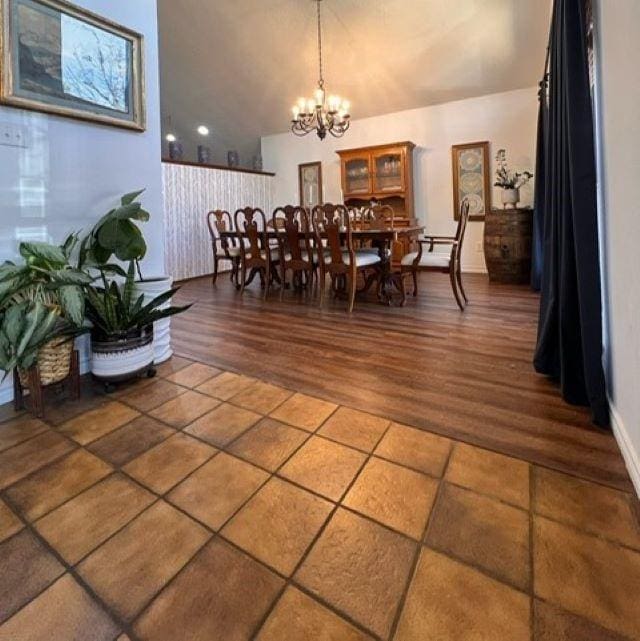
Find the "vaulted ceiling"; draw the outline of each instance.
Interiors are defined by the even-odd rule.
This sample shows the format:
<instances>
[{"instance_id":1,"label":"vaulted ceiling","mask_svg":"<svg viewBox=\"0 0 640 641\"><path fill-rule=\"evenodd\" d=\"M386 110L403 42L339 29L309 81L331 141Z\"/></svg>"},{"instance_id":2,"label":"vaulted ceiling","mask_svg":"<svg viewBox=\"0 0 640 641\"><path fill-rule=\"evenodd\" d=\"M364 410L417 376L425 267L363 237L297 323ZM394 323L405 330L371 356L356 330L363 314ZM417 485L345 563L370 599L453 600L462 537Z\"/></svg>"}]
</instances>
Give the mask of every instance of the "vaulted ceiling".
<instances>
[{"instance_id":1,"label":"vaulted ceiling","mask_svg":"<svg viewBox=\"0 0 640 641\"><path fill-rule=\"evenodd\" d=\"M351 99L353 119L536 85L542 72L549 22L550 0L322 0L325 69L328 91ZM203 123L211 129L210 141L216 159L221 160L229 149L238 149L246 165L257 151L259 136L288 130L290 107L300 95L311 95L317 80L316 3L310 0L159 0L161 84L163 130L176 132L189 148L200 142L194 128Z\"/></svg>"}]
</instances>

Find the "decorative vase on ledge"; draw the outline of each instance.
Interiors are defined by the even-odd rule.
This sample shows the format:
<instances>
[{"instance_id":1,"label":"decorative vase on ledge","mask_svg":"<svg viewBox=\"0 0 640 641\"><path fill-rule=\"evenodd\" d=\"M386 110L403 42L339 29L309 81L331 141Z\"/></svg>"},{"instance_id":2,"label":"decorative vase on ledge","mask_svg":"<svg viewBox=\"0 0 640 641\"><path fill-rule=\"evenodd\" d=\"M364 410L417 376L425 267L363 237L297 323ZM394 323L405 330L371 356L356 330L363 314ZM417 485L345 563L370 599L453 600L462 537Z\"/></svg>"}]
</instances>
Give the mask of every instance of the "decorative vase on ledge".
<instances>
[{"instance_id":1,"label":"decorative vase on ledge","mask_svg":"<svg viewBox=\"0 0 640 641\"><path fill-rule=\"evenodd\" d=\"M183 159L183 145L179 142L173 141L169 143L169 159L179 161Z\"/></svg>"},{"instance_id":2,"label":"decorative vase on ledge","mask_svg":"<svg viewBox=\"0 0 640 641\"><path fill-rule=\"evenodd\" d=\"M520 194L518 188L508 189L510 188L502 189L502 198L503 208L516 209L518 204L520 200Z\"/></svg>"},{"instance_id":3,"label":"decorative vase on ledge","mask_svg":"<svg viewBox=\"0 0 640 641\"><path fill-rule=\"evenodd\" d=\"M198 145L197 150L198 162L202 164L209 164L211 157L211 152L210 147L203 145Z\"/></svg>"}]
</instances>

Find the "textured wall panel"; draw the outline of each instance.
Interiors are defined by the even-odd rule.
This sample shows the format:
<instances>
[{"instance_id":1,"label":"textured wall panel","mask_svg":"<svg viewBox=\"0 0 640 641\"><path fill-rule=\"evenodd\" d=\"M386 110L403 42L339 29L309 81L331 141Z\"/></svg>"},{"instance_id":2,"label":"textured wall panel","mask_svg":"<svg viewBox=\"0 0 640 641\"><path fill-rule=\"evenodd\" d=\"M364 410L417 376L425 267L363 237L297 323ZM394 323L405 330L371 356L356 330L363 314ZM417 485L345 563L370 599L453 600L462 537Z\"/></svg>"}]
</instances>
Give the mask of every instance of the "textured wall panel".
<instances>
[{"instance_id":1,"label":"textured wall panel","mask_svg":"<svg viewBox=\"0 0 640 641\"><path fill-rule=\"evenodd\" d=\"M272 210L273 190L273 177L269 176L202 167L187 166L163 163L163 177L166 271L177 280L208 274L213 271L213 263L205 213L213 209L225 209L233 213L239 208L247 206L261 207L269 217Z\"/></svg>"}]
</instances>

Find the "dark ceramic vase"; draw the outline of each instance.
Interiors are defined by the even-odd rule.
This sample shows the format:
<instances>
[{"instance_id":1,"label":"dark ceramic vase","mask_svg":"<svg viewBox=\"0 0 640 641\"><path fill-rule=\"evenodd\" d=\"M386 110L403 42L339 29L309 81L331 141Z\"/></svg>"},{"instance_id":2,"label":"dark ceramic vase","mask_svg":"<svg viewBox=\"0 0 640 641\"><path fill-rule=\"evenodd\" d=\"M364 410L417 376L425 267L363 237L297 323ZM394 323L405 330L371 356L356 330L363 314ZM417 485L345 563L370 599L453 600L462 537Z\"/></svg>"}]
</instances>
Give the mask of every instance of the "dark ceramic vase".
<instances>
[{"instance_id":1,"label":"dark ceramic vase","mask_svg":"<svg viewBox=\"0 0 640 641\"><path fill-rule=\"evenodd\" d=\"M211 152L210 147L203 145L198 145L197 152L198 158L198 162L202 164L209 164L211 157Z\"/></svg>"},{"instance_id":2,"label":"dark ceramic vase","mask_svg":"<svg viewBox=\"0 0 640 641\"><path fill-rule=\"evenodd\" d=\"M172 160L182 160L183 156L183 147L181 143L177 141L169 142L169 158Z\"/></svg>"},{"instance_id":3,"label":"dark ceramic vase","mask_svg":"<svg viewBox=\"0 0 640 641\"><path fill-rule=\"evenodd\" d=\"M230 168L234 168L239 166L239 155L237 151L233 150L229 150L227 155L227 159L228 165Z\"/></svg>"}]
</instances>

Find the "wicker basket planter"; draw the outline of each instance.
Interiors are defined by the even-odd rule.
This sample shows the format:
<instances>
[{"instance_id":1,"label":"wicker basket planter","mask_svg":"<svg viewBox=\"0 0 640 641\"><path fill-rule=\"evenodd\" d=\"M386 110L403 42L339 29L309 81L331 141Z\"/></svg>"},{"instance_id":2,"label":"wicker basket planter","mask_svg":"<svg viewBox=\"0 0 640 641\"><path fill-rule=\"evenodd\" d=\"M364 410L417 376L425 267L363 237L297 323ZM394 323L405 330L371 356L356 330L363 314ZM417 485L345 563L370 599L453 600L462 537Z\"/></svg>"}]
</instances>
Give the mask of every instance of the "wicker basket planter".
<instances>
[{"instance_id":1,"label":"wicker basket planter","mask_svg":"<svg viewBox=\"0 0 640 641\"><path fill-rule=\"evenodd\" d=\"M105 382L105 387L109 392L112 383L128 380L146 372L148 377L155 375L154 362L153 335L153 326L150 325L139 330L133 330L117 335L106 336L97 334L92 334L91 345L91 371L94 377Z\"/></svg>"},{"instance_id":2,"label":"wicker basket planter","mask_svg":"<svg viewBox=\"0 0 640 641\"><path fill-rule=\"evenodd\" d=\"M39 349L36 364L39 370L40 383L42 388L62 381L68 377L71 365L71 356L73 349L73 341L65 338L55 338L48 342ZM21 383L24 388L29 388L29 374L28 370L18 369L18 373Z\"/></svg>"}]
</instances>

